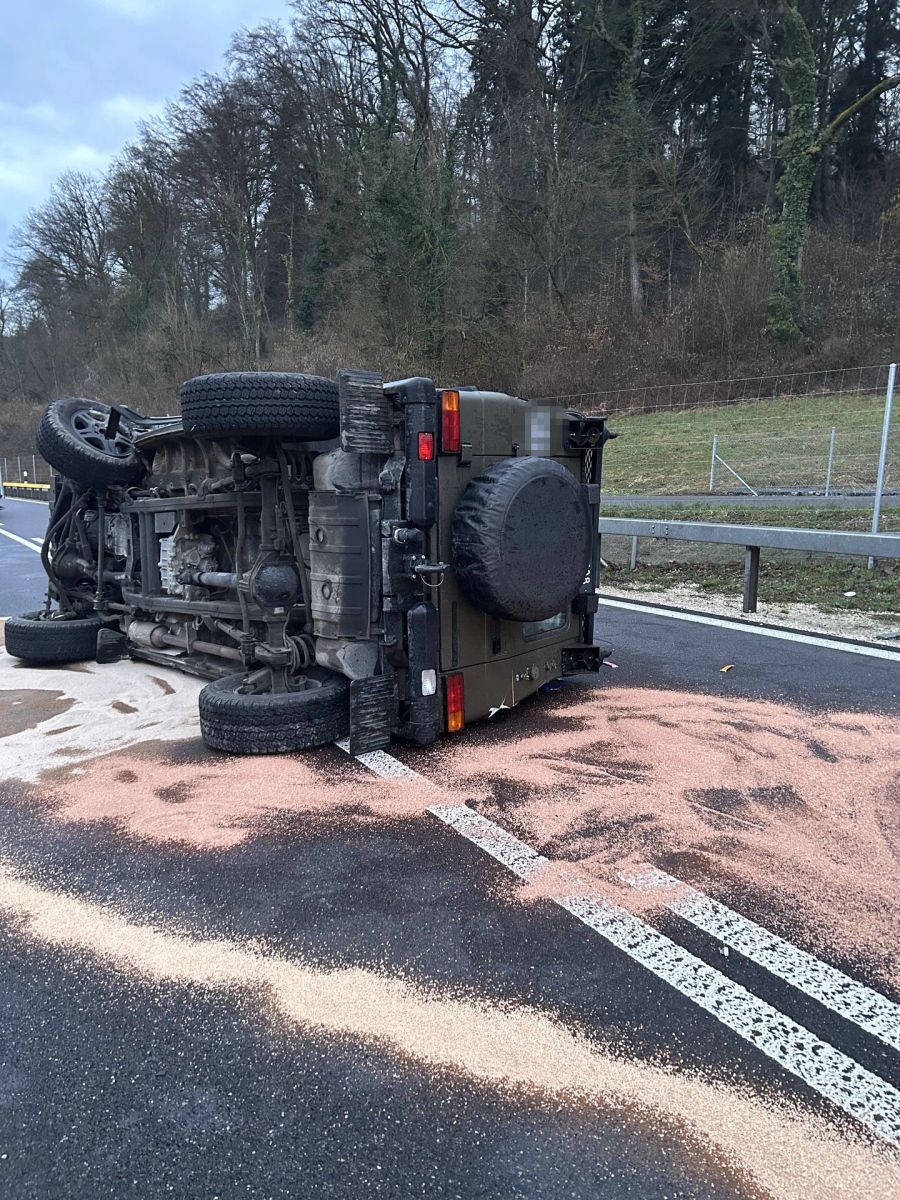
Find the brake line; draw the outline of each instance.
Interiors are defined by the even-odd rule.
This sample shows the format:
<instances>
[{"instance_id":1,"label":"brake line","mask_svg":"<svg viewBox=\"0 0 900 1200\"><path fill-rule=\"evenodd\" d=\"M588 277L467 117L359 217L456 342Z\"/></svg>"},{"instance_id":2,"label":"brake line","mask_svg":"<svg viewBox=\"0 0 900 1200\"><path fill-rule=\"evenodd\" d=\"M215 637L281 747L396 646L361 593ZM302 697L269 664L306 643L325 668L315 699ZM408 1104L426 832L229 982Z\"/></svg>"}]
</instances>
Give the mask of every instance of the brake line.
<instances>
[{"instance_id":1,"label":"brake line","mask_svg":"<svg viewBox=\"0 0 900 1200\"><path fill-rule=\"evenodd\" d=\"M65 611L74 611L74 607L69 599L68 594L52 567L49 554L51 540L54 534L67 518L71 518L74 501L69 509L57 517L67 493L73 491L67 483L60 488L60 492L50 516L48 529L41 547L40 555L42 564L49 581L55 586L61 609ZM48 589L45 611L50 611L50 594Z\"/></svg>"}]
</instances>

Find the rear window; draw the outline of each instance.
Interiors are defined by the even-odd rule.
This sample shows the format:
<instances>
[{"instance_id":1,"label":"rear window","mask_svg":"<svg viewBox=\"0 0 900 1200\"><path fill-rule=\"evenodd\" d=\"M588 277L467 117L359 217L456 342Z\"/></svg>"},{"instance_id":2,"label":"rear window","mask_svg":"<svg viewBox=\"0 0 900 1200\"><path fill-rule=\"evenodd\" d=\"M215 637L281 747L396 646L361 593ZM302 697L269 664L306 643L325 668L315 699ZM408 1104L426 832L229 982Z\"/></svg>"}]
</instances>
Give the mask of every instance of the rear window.
<instances>
[{"instance_id":1,"label":"rear window","mask_svg":"<svg viewBox=\"0 0 900 1200\"><path fill-rule=\"evenodd\" d=\"M568 619L566 614L562 612L540 621L523 624L523 637L529 640L538 638L548 633L565 627Z\"/></svg>"}]
</instances>

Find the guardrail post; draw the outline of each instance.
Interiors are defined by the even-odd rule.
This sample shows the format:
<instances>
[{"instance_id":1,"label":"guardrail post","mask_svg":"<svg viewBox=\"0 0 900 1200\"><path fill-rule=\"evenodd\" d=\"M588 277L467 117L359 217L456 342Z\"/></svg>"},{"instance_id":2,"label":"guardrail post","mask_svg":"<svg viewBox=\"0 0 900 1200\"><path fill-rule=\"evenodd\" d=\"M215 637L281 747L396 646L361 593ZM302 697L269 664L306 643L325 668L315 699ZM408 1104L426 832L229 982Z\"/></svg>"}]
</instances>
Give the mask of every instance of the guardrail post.
<instances>
[{"instance_id":1,"label":"guardrail post","mask_svg":"<svg viewBox=\"0 0 900 1200\"><path fill-rule=\"evenodd\" d=\"M709 493L712 494L714 490L716 478L718 439L718 434L714 434L712 446L712 450L709 483Z\"/></svg>"},{"instance_id":2,"label":"guardrail post","mask_svg":"<svg viewBox=\"0 0 900 1200\"><path fill-rule=\"evenodd\" d=\"M747 546L745 553L743 599L743 610L744 614L756 612L757 608L759 574L760 552L760 546Z\"/></svg>"},{"instance_id":3,"label":"guardrail post","mask_svg":"<svg viewBox=\"0 0 900 1200\"><path fill-rule=\"evenodd\" d=\"M830 496L834 455L836 436L836 427L832 427L828 457L825 490L825 498Z\"/></svg>"},{"instance_id":4,"label":"guardrail post","mask_svg":"<svg viewBox=\"0 0 900 1200\"><path fill-rule=\"evenodd\" d=\"M638 544L638 536L633 536L631 540L631 547L630 568L632 571L636 569L637 564Z\"/></svg>"},{"instance_id":5,"label":"guardrail post","mask_svg":"<svg viewBox=\"0 0 900 1200\"><path fill-rule=\"evenodd\" d=\"M879 460L874 502L872 533L877 534L880 530L880 518L884 485L889 437L896 373L896 363L892 363L889 368ZM867 565L869 570L873 569L875 562L875 557L869 556Z\"/></svg>"}]
</instances>

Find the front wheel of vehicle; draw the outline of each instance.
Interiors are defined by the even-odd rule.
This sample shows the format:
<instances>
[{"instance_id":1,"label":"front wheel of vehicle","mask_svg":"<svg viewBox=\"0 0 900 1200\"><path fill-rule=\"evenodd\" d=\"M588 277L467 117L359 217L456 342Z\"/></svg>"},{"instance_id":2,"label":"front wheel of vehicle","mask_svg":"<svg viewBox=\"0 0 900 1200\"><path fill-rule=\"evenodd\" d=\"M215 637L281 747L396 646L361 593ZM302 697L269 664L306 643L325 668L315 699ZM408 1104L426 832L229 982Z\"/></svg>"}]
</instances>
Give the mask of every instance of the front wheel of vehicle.
<instances>
[{"instance_id":1,"label":"front wheel of vehicle","mask_svg":"<svg viewBox=\"0 0 900 1200\"><path fill-rule=\"evenodd\" d=\"M266 754L309 749L346 737L349 731L349 682L344 676L316 667L306 670L303 689L282 693L248 693L241 690L245 683L245 676L241 674L226 676L207 684L199 694L199 710L202 736L207 746L233 754Z\"/></svg>"},{"instance_id":2,"label":"front wheel of vehicle","mask_svg":"<svg viewBox=\"0 0 900 1200\"><path fill-rule=\"evenodd\" d=\"M93 660L96 656L98 632L104 627L98 615L80 618L58 613L30 612L8 619L5 624L4 635L6 652L12 656L33 664L58 664Z\"/></svg>"},{"instance_id":3,"label":"front wheel of vehicle","mask_svg":"<svg viewBox=\"0 0 900 1200\"><path fill-rule=\"evenodd\" d=\"M36 434L37 449L46 462L65 477L85 486L104 488L109 486L134 484L141 479L144 469L133 441L131 429L121 417L114 432L109 429L110 407L98 401L80 398L61 398L52 402L45 411Z\"/></svg>"}]
</instances>

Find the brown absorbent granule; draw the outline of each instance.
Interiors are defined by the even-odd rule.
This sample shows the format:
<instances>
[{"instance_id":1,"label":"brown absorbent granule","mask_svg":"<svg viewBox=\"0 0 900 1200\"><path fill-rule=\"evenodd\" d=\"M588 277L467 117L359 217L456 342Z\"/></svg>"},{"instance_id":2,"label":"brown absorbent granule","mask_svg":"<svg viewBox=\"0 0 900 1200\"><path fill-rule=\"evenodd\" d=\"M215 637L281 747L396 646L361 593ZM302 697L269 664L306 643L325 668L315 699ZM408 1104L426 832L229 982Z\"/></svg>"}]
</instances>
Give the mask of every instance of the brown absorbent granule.
<instances>
[{"instance_id":1,"label":"brown absorbent granule","mask_svg":"<svg viewBox=\"0 0 900 1200\"><path fill-rule=\"evenodd\" d=\"M554 860L566 860L575 876L631 908L667 900L659 894L640 898L617 878L650 862L703 887L709 877L745 886L798 918L821 947L838 946L848 957L863 957L885 977L900 987L896 948L900 901L897 833L900 814L900 720L859 713L811 714L783 704L636 688L590 693L582 702L544 710L544 727L521 734L511 718L500 729L442 746L432 767L451 790L484 793L478 808ZM559 893L559 879L551 875L520 889L524 897Z\"/></svg>"},{"instance_id":2,"label":"brown absorbent granule","mask_svg":"<svg viewBox=\"0 0 900 1200\"><path fill-rule=\"evenodd\" d=\"M202 849L220 849L237 845L258 829L262 820L285 813L366 821L419 816L440 794L415 779L382 781L347 759L336 769L332 760L317 766L315 760L294 756L257 756L217 758L197 763L173 763L171 748L165 745L131 753L125 752L96 759L74 771L62 770L52 790L54 818L69 821L113 820L128 834L159 841L187 843Z\"/></svg>"},{"instance_id":3,"label":"brown absorbent granule","mask_svg":"<svg viewBox=\"0 0 900 1200\"><path fill-rule=\"evenodd\" d=\"M792 925L779 931L794 940L799 925L809 946L864 962L884 980L900 987L895 951L900 908L900 872L897 855L900 803L900 723L888 717L849 713L811 714L786 705L650 689L625 689L589 694L574 704L545 702L541 729L514 716L495 729L482 725L417 757L421 769L441 790L412 779L379 780L350 760L336 768L332 755L215 758L190 764L172 764L170 747L107 756L62 774L54 789L55 816L65 820L115 820L130 834L206 848L231 847L248 837L267 818L284 812L362 822L421 816L431 804L468 802L559 863L517 891L523 899L588 890L600 891L633 911L657 907L671 896L633 890L618 877L653 863L727 900L720 888L747 889L764 906L757 918L771 927L786 912ZM742 898L741 912L754 916Z\"/></svg>"}]
</instances>

